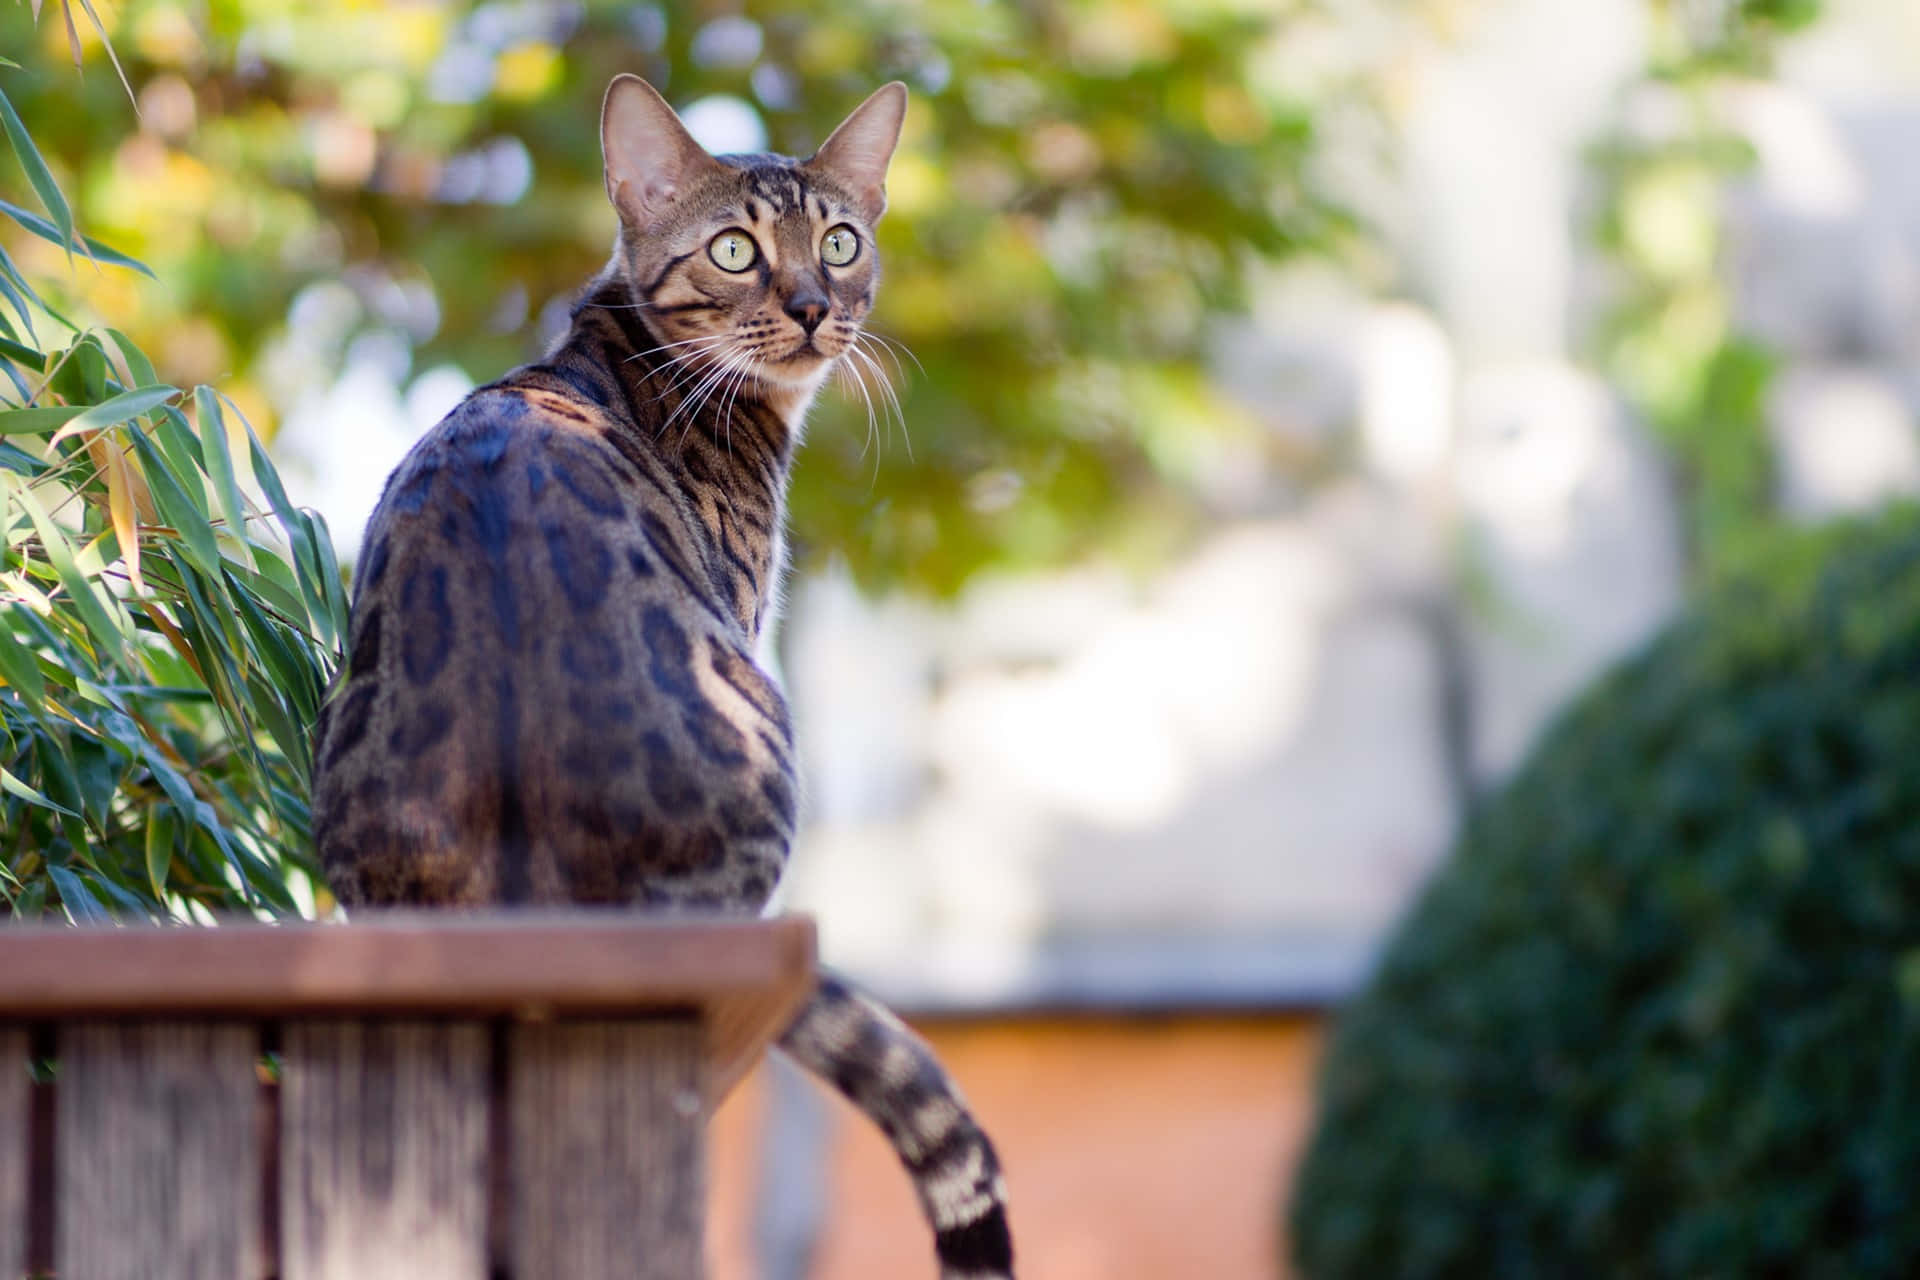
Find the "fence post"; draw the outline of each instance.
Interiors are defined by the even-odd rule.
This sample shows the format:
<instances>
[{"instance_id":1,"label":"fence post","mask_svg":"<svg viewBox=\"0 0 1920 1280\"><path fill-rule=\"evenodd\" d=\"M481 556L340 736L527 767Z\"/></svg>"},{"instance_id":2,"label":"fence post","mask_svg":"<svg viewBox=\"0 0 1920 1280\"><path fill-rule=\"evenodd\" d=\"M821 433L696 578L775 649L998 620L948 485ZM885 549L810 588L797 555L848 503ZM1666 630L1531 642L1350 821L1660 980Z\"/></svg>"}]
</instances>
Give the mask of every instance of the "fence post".
<instances>
[{"instance_id":1,"label":"fence post","mask_svg":"<svg viewBox=\"0 0 1920 1280\"><path fill-rule=\"evenodd\" d=\"M586 910L473 915L381 914L344 926L227 924L211 928L5 926L0 936L0 1280L33 1266L84 1280L205 1280L206 1276L332 1280L696 1280L702 1274L706 1116L798 1009L813 985L813 930L809 920L652 920L628 914ZM55 1176L37 1186L28 1157L34 1089L53 1089ZM31 1025L53 1025L57 1083L28 1086ZM52 1257L27 1259L35 1204L52 1210ZM278 1072L277 1106L260 1108L260 1077Z\"/></svg>"}]
</instances>

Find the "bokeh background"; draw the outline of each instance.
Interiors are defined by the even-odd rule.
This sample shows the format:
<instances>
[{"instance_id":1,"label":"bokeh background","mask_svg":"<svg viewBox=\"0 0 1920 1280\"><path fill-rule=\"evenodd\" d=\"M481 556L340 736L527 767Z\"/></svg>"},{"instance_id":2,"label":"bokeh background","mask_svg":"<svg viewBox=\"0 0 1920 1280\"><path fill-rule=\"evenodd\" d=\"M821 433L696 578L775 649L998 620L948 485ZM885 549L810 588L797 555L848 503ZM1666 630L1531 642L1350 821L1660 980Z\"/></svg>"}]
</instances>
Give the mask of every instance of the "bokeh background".
<instances>
[{"instance_id":1,"label":"bokeh background","mask_svg":"<svg viewBox=\"0 0 1920 1280\"><path fill-rule=\"evenodd\" d=\"M898 362L821 399L794 485L795 573L781 655L803 742L809 814L787 904L819 915L827 957L916 1015L1006 1148L1026 1275L1051 1279L1285 1275L1282 1204L1311 1126L1322 1033L1474 810L1515 772L1559 709L1704 594L1770 572L1791 529L1869 512L1920 489L1920 10L1908 0L1246 0L290 4L274 0L122 0L70 25L58 7L0 6L1 80L89 234L148 263L154 279L82 263L8 225L0 240L76 319L124 329L170 383L217 385L268 440L296 500L324 512L346 564L388 468L467 389L540 352L611 242L594 126L604 83L621 70L649 77L711 149L807 152L875 84L903 78L914 94L879 241L888 274L872 327L898 345ZM766 1071L720 1116L713 1255L719 1277L933 1274L909 1192L876 1138L801 1081Z\"/></svg>"}]
</instances>

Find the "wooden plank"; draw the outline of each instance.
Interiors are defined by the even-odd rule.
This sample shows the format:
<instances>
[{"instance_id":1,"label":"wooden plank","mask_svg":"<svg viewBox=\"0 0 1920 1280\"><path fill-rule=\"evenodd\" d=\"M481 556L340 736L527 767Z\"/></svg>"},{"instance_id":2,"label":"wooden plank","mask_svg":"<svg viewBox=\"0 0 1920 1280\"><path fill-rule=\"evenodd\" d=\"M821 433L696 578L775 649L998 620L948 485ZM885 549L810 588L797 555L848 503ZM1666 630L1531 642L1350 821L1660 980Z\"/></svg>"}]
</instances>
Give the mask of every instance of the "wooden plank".
<instances>
[{"instance_id":1,"label":"wooden plank","mask_svg":"<svg viewBox=\"0 0 1920 1280\"><path fill-rule=\"evenodd\" d=\"M27 1192L31 1126L30 1082L28 1072L28 1039L25 1030L0 1027L0 1280L16 1280L25 1273L27 1226Z\"/></svg>"},{"instance_id":2,"label":"wooden plank","mask_svg":"<svg viewBox=\"0 0 1920 1280\"><path fill-rule=\"evenodd\" d=\"M216 928L15 926L0 931L0 1021L115 1015L357 1016L375 1013L514 1017L611 1016L690 1008L706 1012L713 1080L724 1085L744 1072L797 1011L813 985L814 930L804 919L661 921L623 911L580 910L459 914L366 912L348 926L224 924Z\"/></svg>"},{"instance_id":3,"label":"wooden plank","mask_svg":"<svg viewBox=\"0 0 1920 1280\"><path fill-rule=\"evenodd\" d=\"M282 1031L281 1186L282 1275L287 1280L483 1280L486 1274L488 1039L482 1024L331 1020L289 1022Z\"/></svg>"},{"instance_id":4,"label":"wooden plank","mask_svg":"<svg viewBox=\"0 0 1920 1280\"><path fill-rule=\"evenodd\" d=\"M512 1028L510 1046L512 1256L516 1280L698 1280L702 1276L705 1167L703 1132L707 1114L701 1070L702 1028L694 1017L648 1021L535 1024Z\"/></svg>"},{"instance_id":5,"label":"wooden plank","mask_svg":"<svg viewBox=\"0 0 1920 1280\"><path fill-rule=\"evenodd\" d=\"M258 1273L260 1198L254 1126L259 1035L252 1026L151 1022L123 1024L68 1024L59 1030L55 1262L58 1275L93 1280L201 1280Z\"/></svg>"}]
</instances>

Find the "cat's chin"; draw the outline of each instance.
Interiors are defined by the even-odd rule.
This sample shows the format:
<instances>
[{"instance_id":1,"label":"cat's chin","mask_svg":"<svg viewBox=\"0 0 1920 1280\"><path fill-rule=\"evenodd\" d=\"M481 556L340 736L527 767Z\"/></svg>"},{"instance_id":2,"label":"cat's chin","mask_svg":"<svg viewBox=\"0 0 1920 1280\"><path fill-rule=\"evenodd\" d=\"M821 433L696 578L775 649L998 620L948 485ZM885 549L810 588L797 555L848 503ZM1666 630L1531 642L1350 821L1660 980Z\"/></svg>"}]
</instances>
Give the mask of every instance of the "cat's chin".
<instances>
[{"instance_id":1,"label":"cat's chin","mask_svg":"<svg viewBox=\"0 0 1920 1280\"><path fill-rule=\"evenodd\" d=\"M810 347L786 357L765 361L756 371L761 381L792 390L811 390L817 388L839 356L830 356Z\"/></svg>"}]
</instances>

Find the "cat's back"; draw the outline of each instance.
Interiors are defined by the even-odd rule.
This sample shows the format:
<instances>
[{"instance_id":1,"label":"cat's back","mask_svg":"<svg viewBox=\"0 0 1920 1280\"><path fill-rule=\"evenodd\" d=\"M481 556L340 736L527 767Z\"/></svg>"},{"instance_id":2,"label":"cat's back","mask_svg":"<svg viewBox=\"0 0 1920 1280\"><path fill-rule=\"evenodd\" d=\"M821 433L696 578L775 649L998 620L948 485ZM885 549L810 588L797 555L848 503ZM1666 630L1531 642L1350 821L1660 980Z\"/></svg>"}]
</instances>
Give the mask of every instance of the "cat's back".
<instances>
[{"instance_id":1,"label":"cat's back","mask_svg":"<svg viewBox=\"0 0 1920 1280\"><path fill-rule=\"evenodd\" d=\"M760 789L766 748L785 739L785 706L745 657L745 636L709 599L696 521L659 461L623 442L593 406L551 391L502 385L477 391L417 443L391 477L367 530L354 597L348 662L316 734L314 829L323 867L347 902L644 901L660 872L718 857L726 833L716 829L710 802L744 786ZM778 730L763 746L715 708L717 684Z\"/></svg>"}]
</instances>

